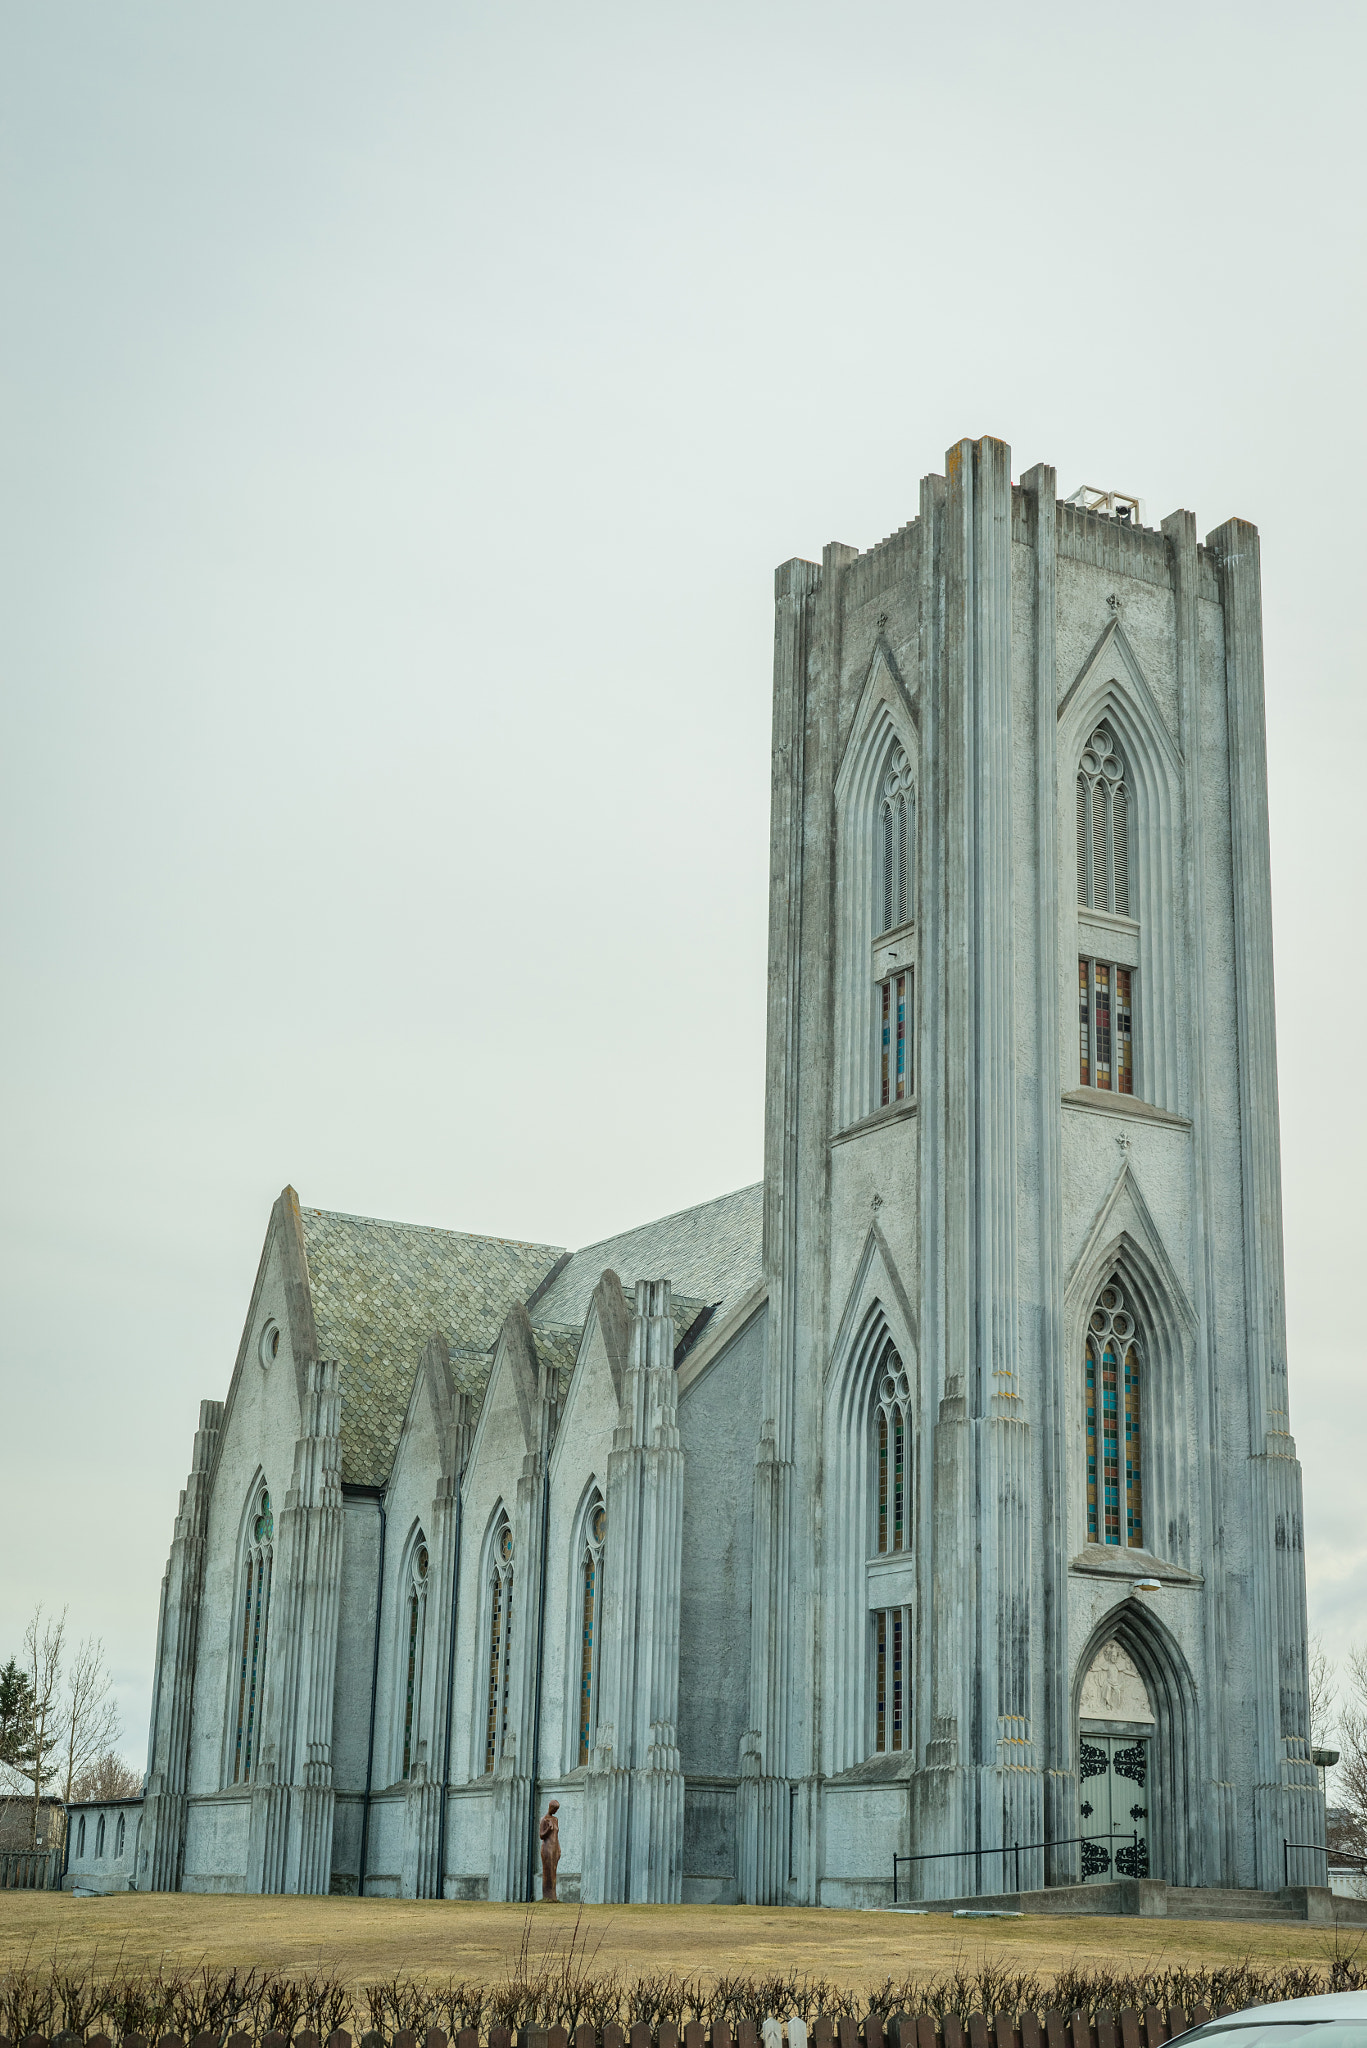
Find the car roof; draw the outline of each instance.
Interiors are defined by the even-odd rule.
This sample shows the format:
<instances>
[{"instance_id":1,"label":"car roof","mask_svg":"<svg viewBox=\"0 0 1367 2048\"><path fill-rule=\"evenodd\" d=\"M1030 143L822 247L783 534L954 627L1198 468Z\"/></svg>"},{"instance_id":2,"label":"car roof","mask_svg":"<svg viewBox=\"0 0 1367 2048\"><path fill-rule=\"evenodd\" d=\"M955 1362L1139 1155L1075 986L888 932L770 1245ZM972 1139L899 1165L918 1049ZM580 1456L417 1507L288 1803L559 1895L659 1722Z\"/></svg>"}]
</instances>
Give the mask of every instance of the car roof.
<instances>
[{"instance_id":1,"label":"car roof","mask_svg":"<svg viewBox=\"0 0 1367 2048\"><path fill-rule=\"evenodd\" d=\"M1211 2029L1274 2023L1330 2021L1337 2020L1367 2020L1367 1991L1348 1991L1300 1998L1263 2006L1254 2006L1206 2023Z\"/></svg>"}]
</instances>

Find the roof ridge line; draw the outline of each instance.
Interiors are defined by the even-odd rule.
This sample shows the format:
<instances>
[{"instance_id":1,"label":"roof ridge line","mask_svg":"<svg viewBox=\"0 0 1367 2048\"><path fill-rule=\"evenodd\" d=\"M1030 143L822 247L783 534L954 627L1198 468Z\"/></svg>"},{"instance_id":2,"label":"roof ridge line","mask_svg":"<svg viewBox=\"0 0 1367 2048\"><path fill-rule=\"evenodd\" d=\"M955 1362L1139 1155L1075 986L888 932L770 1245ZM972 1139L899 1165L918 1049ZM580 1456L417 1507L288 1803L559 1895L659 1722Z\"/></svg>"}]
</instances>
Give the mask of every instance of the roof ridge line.
<instances>
[{"instance_id":1,"label":"roof ridge line","mask_svg":"<svg viewBox=\"0 0 1367 2048\"><path fill-rule=\"evenodd\" d=\"M522 1240L486 1232L465 1231L446 1227L363 1215L359 1213L332 1211L301 1203L301 1216L313 1216L383 1228L419 1232L447 1238L458 1238L471 1242L507 1245L522 1249L560 1253L570 1249L560 1245L534 1240Z\"/></svg>"},{"instance_id":2,"label":"roof ridge line","mask_svg":"<svg viewBox=\"0 0 1367 2048\"><path fill-rule=\"evenodd\" d=\"M699 1203L693 1204L610 1234L601 1239L576 1248L573 1255L577 1257L638 1233L698 1212L704 1209L764 1187L761 1179Z\"/></svg>"}]
</instances>

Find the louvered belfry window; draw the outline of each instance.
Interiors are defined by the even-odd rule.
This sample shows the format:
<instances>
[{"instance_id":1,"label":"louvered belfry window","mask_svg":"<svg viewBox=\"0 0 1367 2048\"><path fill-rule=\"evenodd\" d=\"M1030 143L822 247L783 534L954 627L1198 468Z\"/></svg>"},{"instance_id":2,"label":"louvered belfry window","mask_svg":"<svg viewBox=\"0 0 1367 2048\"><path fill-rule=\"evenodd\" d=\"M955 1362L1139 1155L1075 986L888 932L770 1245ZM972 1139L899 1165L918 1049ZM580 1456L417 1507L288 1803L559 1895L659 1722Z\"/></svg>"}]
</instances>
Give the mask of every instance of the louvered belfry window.
<instances>
[{"instance_id":1,"label":"louvered belfry window","mask_svg":"<svg viewBox=\"0 0 1367 2048\"><path fill-rule=\"evenodd\" d=\"M905 751L897 747L884 779L879 812L879 886L875 921L877 934L897 928L914 916L913 865L915 849L915 798L910 764Z\"/></svg>"},{"instance_id":2,"label":"louvered belfry window","mask_svg":"<svg viewBox=\"0 0 1367 2048\"><path fill-rule=\"evenodd\" d=\"M1081 757L1077 780L1078 905L1129 917L1129 795L1124 778L1124 764L1109 730L1101 725L1093 733Z\"/></svg>"}]
</instances>

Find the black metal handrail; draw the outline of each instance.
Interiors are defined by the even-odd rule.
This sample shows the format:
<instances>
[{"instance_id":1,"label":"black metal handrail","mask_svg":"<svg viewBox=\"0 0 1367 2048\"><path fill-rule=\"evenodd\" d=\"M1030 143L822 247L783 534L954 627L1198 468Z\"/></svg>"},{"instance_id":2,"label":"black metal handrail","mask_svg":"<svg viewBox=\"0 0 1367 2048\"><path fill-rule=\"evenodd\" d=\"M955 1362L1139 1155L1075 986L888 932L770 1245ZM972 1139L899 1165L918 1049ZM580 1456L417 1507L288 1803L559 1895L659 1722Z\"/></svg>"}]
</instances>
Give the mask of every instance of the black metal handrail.
<instances>
[{"instance_id":1,"label":"black metal handrail","mask_svg":"<svg viewBox=\"0 0 1367 2048\"><path fill-rule=\"evenodd\" d=\"M1343 1851L1329 1848L1326 1844L1309 1844L1291 1841L1284 1837L1284 1886L1290 1888L1289 1867L1289 1856L1292 1849L1309 1851L1325 1857L1337 1859L1338 1863L1351 1862L1360 1870L1367 1869L1367 1857L1358 1852Z\"/></svg>"},{"instance_id":2,"label":"black metal handrail","mask_svg":"<svg viewBox=\"0 0 1367 2048\"><path fill-rule=\"evenodd\" d=\"M975 1848L955 1851L923 1852L893 1856L893 1904L898 1904L898 1883L897 1870L900 1863L951 1858L997 1856L1003 1857L1003 1879L1005 1875L1005 1857L1014 1856L1015 1874L1015 1893L1020 1893L1020 1874L1019 1857L1021 1852L1070 1846L1084 1841L1131 1840L1137 1856L1139 1839L1137 1829L1130 1832L1113 1830L1105 1834L1098 1833L1070 1838L1055 1838L1051 1841Z\"/></svg>"}]
</instances>

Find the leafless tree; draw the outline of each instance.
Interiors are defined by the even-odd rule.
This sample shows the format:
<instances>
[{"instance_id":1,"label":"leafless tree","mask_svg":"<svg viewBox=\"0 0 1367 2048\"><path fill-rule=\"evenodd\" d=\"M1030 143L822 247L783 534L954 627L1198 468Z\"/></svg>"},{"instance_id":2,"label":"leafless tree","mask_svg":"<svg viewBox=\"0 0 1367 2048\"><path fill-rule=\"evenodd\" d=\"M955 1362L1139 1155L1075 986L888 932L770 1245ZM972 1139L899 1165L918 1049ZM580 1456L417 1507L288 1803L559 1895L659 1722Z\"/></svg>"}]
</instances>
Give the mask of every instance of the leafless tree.
<instances>
[{"instance_id":1,"label":"leafless tree","mask_svg":"<svg viewBox=\"0 0 1367 2048\"><path fill-rule=\"evenodd\" d=\"M73 1782L70 1799L76 1802L100 1800L112 1800L136 1797L142 1790L142 1773L111 1749L107 1749Z\"/></svg>"},{"instance_id":2,"label":"leafless tree","mask_svg":"<svg viewBox=\"0 0 1367 2048\"><path fill-rule=\"evenodd\" d=\"M1345 1816L1335 1830L1331 1846L1367 1855L1367 1643L1351 1647L1346 1662L1346 1696L1339 1714L1340 1763L1338 1769L1337 1804Z\"/></svg>"},{"instance_id":3,"label":"leafless tree","mask_svg":"<svg viewBox=\"0 0 1367 2048\"><path fill-rule=\"evenodd\" d=\"M1308 1703L1311 1746L1317 1748L1331 1746L1337 1691L1335 1669L1323 1648L1321 1636L1317 1634L1310 1639L1308 1661L1309 1689Z\"/></svg>"},{"instance_id":4,"label":"leafless tree","mask_svg":"<svg viewBox=\"0 0 1367 2048\"><path fill-rule=\"evenodd\" d=\"M30 1846L36 1849L43 1791L56 1774L61 1741L62 1696L61 1679L66 1613L44 1620L42 1604L37 1604L24 1635L23 1666L26 1685L29 1731L22 1762L15 1766L16 1775L23 1781L30 1806Z\"/></svg>"},{"instance_id":5,"label":"leafless tree","mask_svg":"<svg viewBox=\"0 0 1367 2048\"><path fill-rule=\"evenodd\" d=\"M63 1711L61 1779L63 1801L69 1804L81 1779L112 1750L120 1734L120 1717L100 1639L86 1638L75 1651L67 1674Z\"/></svg>"}]
</instances>

